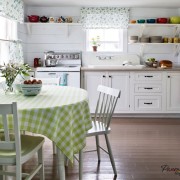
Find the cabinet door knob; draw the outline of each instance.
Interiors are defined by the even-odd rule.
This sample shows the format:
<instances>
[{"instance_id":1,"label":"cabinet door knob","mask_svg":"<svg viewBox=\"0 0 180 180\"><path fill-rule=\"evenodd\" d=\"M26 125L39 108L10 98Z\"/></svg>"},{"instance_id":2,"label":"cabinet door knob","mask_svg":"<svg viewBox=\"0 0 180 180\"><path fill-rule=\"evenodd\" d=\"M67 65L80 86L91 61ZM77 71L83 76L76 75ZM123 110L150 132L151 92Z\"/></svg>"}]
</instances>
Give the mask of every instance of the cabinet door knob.
<instances>
[{"instance_id":1,"label":"cabinet door knob","mask_svg":"<svg viewBox=\"0 0 180 180\"><path fill-rule=\"evenodd\" d=\"M170 78L170 76L167 77Z\"/></svg>"},{"instance_id":2,"label":"cabinet door knob","mask_svg":"<svg viewBox=\"0 0 180 180\"><path fill-rule=\"evenodd\" d=\"M103 79L104 78L107 76L103 75Z\"/></svg>"},{"instance_id":3,"label":"cabinet door knob","mask_svg":"<svg viewBox=\"0 0 180 180\"><path fill-rule=\"evenodd\" d=\"M111 74L110 76L109 74L109 78L112 78Z\"/></svg>"}]
</instances>

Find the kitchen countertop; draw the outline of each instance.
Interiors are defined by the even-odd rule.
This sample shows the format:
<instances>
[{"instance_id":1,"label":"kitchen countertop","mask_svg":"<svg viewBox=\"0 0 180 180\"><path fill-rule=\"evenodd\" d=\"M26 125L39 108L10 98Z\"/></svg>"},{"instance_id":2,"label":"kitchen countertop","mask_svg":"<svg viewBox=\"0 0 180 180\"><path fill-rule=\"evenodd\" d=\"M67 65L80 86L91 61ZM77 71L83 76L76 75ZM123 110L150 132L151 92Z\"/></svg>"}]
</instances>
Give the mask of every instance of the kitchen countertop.
<instances>
[{"instance_id":1,"label":"kitchen countertop","mask_svg":"<svg viewBox=\"0 0 180 180\"><path fill-rule=\"evenodd\" d=\"M115 66L111 67L109 66L105 67L107 66L102 67L94 66L90 67L86 66L82 66L81 69L81 71L108 71L106 70L111 71L180 71L180 67L164 68L159 67L157 68L146 67L140 68L134 68L132 67L133 68L127 67L129 68L122 67L118 67L116 68Z\"/></svg>"}]
</instances>

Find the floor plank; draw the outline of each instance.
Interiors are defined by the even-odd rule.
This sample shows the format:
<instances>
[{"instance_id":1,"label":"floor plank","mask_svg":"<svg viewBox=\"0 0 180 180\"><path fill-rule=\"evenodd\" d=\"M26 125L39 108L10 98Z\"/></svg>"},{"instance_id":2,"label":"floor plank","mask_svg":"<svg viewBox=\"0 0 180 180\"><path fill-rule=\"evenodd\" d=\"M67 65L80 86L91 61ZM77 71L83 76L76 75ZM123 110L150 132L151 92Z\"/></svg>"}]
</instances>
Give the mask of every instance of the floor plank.
<instances>
[{"instance_id":1,"label":"floor plank","mask_svg":"<svg viewBox=\"0 0 180 180\"><path fill-rule=\"evenodd\" d=\"M116 179L119 180L173 180L180 179L180 171L174 172L172 168L180 168L180 120L178 119L148 119L142 118L138 119L132 118L114 118L112 121L110 139L117 169L118 175ZM101 157L102 159L100 164L98 167L97 160L97 156L95 152L90 153L84 153L84 167L83 180L113 180L114 178L112 168L110 163L109 158L106 154L102 152ZM46 180L59 180L57 172L56 156L52 154L52 144L50 140L46 139L44 148L45 168L45 172ZM78 164L76 161L73 166L69 166L66 170L66 176L67 180L78 180ZM23 170L27 171L33 167L36 161L34 157L30 162L23 166ZM92 149L94 146L94 138L87 138L87 149ZM161 165L167 165L167 168L162 172ZM100 140L104 146L104 138L102 137ZM40 179L37 176L34 180Z\"/></svg>"}]
</instances>

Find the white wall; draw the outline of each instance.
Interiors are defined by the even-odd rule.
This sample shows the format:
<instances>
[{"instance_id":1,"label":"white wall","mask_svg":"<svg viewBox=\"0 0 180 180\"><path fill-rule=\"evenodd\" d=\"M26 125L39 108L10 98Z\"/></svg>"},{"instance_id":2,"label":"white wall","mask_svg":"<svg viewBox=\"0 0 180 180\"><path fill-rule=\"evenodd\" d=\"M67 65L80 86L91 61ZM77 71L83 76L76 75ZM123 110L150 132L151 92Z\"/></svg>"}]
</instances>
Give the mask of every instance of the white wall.
<instances>
[{"instance_id":1,"label":"white wall","mask_svg":"<svg viewBox=\"0 0 180 180\"><path fill-rule=\"evenodd\" d=\"M19 37L21 35L24 42L24 47L25 61L32 65L33 65L33 60L36 56L43 59L45 50L46 51L52 50L57 51L81 51L85 52L85 33L82 29L80 25L66 26L60 26L49 24L42 25L34 25L29 28L31 30L30 33L27 30L27 25L21 26L19 33ZM169 46L166 47L162 46L147 46L144 50L142 56L141 55L141 46L129 45L128 46L127 52L131 54L136 54L141 57L141 63L142 62L149 57L154 57L158 60L167 59L171 60L177 64L180 60L172 53L175 47ZM72 16L75 22L79 21L80 13L80 7L27 7L25 13L25 18L28 15L35 15L52 17L68 16ZM166 17L175 16L180 14L180 8L175 9L155 8L132 8L130 12L130 19L134 19ZM144 35L170 35L173 31L164 29L158 29L160 30L151 29L144 31ZM138 29L130 28L127 34L124 38L127 43L127 37L133 34L139 33ZM86 53L84 53L83 57L86 58Z\"/></svg>"}]
</instances>

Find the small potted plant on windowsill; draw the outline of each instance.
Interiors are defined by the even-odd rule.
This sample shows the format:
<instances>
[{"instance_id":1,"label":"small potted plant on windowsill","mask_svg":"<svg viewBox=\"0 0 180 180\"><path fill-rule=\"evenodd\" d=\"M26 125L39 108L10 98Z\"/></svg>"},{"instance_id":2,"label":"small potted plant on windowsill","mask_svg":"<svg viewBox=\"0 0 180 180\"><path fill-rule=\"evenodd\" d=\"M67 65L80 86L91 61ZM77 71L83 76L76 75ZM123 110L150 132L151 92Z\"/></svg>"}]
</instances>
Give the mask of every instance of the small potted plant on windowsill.
<instances>
[{"instance_id":1,"label":"small potted plant on windowsill","mask_svg":"<svg viewBox=\"0 0 180 180\"><path fill-rule=\"evenodd\" d=\"M94 37L96 38L92 38L92 43L93 51L97 51L97 47L100 46L100 42L98 41L100 41L100 37L98 36Z\"/></svg>"}]
</instances>

